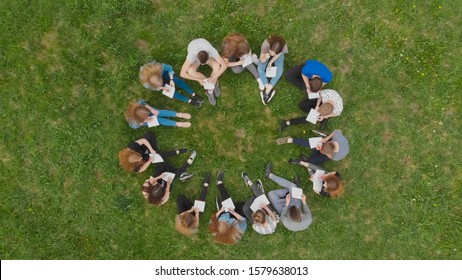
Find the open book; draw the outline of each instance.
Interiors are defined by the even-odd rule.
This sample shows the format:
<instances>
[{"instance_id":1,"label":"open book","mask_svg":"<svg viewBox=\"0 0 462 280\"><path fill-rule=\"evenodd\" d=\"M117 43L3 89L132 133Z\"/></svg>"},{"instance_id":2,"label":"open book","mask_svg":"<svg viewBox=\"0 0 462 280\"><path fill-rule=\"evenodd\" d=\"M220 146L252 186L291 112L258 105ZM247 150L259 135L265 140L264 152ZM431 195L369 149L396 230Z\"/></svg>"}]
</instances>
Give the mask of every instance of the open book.
<instances>
[{"instance_id":1,"label":"open book","mask_svg":"<svg viewBox=\"0 0 462 280\"><path fill-rule=\"evenodd\" d=\"M162 95L163 94L168 97L170 98L174 98L173 97L175 91L175 87L170 86L170 85L167 84L164 86L166 89L162 91Z\"/></svg>"},{"instance_id":2,"label":"open book","mask_svg":"<svg viewBox=\"0 0 462 280\"><path fill-rule=\"evenodd\" d=\"M260 205L262 204L269 205L270 203L268 199L265 194L262 194L256 198L255 199L251 205L250 207L253 212L255 212L260 209L261 209Z\"/></svg>"},{"instance_id":3,"label":"open book","mask_svg":"<svg viewBox=\"0 0 462 280\"><path fill-rule=\"evenodd\" d=\"M153 127L158 126L160 125L158 121L157 116L150 116L147 121L148 128L149 127Z\"/></svg>"},{"instance_id":4,"label":"open book","mask_svg":"<svg viewBox=\"0 0 462 280\"><path fill-rule=\"evenodd\" d=\"M296 199L300 199L302 198L303 190L300 188L296 187L292 187L291 190L291 197Z\"/></svg>"},{"instance_id":5,"label":"open book","mask_svg":"<svg viewBox=\"0 0 462 280\"><path fill-rule=\"evenodd\" d=\"M266 75L268 78L272 78L276 76L277 68L278 67L268 67L266 70Z\"/></svg>"},{"instance_id":6,"label":"open book","mask_svg":"<svg viewBox=\"0 0 462 280\"><path fill-rule=\"evenodd\" d=\"M211 83L206 80L204 80L204 89L206 90L210 90L215 88L215 84L213 83Z\"/></svg>"},{"instance_id":7,"label":"open book","mask_svg":"<svg viewBox=\"0 0 462 280\"><path fill-rule=\"evenodd\" d=\"M252 61L251 56L249 53L247 56L246 54L243 58L243 62L242 67L246 67L251 64L252 64Z\"/></svg>"},{"instance_id":8,"label":"open book","mask_svg":"<svg viewBox=\"0 0 462 280\"><path fill-rule=\"evenodd\" d=\"M172 179L172 182L175 177L175 174L170 172L165 172L162 178L164 181L168 182L169 179Z\"/></svg>"},{"instance_id":9,"label":"open book","mask_svg":"<svg viewBox=\"0 0 462 280\"><path fill-rule=\"evenodd\" d=\"M323 181L319 178L319 176L325 174L325 171L323 170L318 169L313 176L313 190L318 193L322 190Z\"/></svg>"},{"instance_id":10,"label":"open book","mask_svg":"<svg viewBox=\"0 0 462 280\"><path fill-rule=\"evenodd\" d=\"M231 198L229 198L225 200L221 203L224 208L225 208L225 212L229 212L228 209L234 209L235 207L235 206Z\"/></svg>"},{"instance_id":11,"label":"open book","mask_svg":"<svg viewBox=\"0 0 462 280\"><path fill-rule=\"evenodd\" d=\"M204 212L205 207L205 203L204 201L196 200L194 202L194 206L192 206L198 208L200 212Z\"/></svg>"},{"instance_id":12,"label":"open book","mask_svg":"<svg viewBox=\"0 0 462 280\"><path fill-rule=\"evenodd\" d=\"M311 123L316 124L318 119L318 117L320 114L316 110L312 109L311 109L306 119L306 121L307 121Z\"/></svg>"},{"instance_id":13,"label":"open book","mask_svg":"<svg viewBox=\"0 0 462 280\"><path fill-rule=\"evenodd\" d=\"M164 162L163 158L158 154L156 153L154 154L150 154L150 157L153 158L152 164L153 163L155 163Z\"/></svg>"},{"instance_id":14,"label":"open book","mask_svg":"<svg viewBox=\"0 0 462 280\"><path fill-rule=\"evenodd\" d=\"M323 138L321 137L311 137L313 138L309 138L310 149L311 148L316 148L317 145L321 142Z\"/></svg>"}]
</instances>

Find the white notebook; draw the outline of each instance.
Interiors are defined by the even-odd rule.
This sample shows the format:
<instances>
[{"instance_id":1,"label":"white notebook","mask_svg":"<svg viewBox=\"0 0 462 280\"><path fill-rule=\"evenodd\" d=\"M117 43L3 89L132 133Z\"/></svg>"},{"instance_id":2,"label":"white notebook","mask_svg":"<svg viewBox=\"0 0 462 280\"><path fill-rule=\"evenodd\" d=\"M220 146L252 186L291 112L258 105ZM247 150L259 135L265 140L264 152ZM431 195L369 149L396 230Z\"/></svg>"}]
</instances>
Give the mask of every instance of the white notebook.
<instances>
[{"instance_id":1,"label":"white notebook","mask_svg":"<svg viewBox=\"0 0 462 280\"><path fill-rule=\"evenodd\" d=\"M162 95L163 94L168 97L170 98L174 98L173 97L175 91L175 87L170 86L170 85L167 84L164 86L166 89L162 91Z\"/></svg>"},{"instance_id":2,"label":"white notebook","mask_svg":"<svg viewBox=\"0 0 462 280\"><path fill-rule=\"evenodd\" d=\"M157 153L155 154L150 154L150 157L153 158L152 164L153 163L155 163L164 162L163 158L158 154Z\"/></svg>"},{"instance_id":3,"label":"white notebook","mask_svg":"<svg viewBox=\"0 0 462 280\"><path fill-rule=\"evenodd\" d=\"M325 174L325 172L324 170L320 170L318 169L313 176L313 189L314 191L319 193L322 189L323 181L318 177L321 175Z\"/></svg>"},{"instance_id":4,"label":"white notebook","mask_svg":"<svg viewBox=\"0 0 462 280\"><path fill-rule=\"evenodd\" d=\"M308 96L309 99L318 99L320 97L319 92L317 93L309 93Z\"/></svg>"},{"instance_id":5,"label":"white notebook","mask_svg":"<svg viewBox=\"0 0 462 280\"><path fill-rule=\"evenodd\" d=\"M192 206L198 208L200 212L204 212L205 207L205 203L204 201L196 200L195 199L194 206Z\"/></svg>"},{"instance_id":6,"label":"white notebook","mask_svg":"<svg viewBox=\"0 0 462 280\"><path fill-rule=\"evenodd\" d=\"M303 198L302 197L303 191L301 188L296 187L292 187L291 192L291 194L292 198L299 199Z\"/></svg>"},{"instance_id":7,"label":"white notebook","mask_svg":"<svg viewBox=\"0 0 462 280\"><path fill-rule=\"evenodd\" d=\"M252 61L251 56L249 53L248 55L244 55L246 56L244 57L242 67L246 67L251 64L252 64Z\"/></svg>"},{"instance_id":8,"label":"white notebook","mask_svg":"<svg viewBox=\"0 0 462 280\"><path fill-rule=\"evenodd\" d=\"M170 179L172 179L172 182L175 177L175 174L170 172L165 172L163 177L162 178L163 180L167 182Z\"/></svg>"},{"instance_id":9,"label":"white notebook","mask_svg":"<svg viewBox=\"0 0 462 280\"><path fill-rule=\"evenodd\" d=\"M153 127L161 125L159 124L157 116L150 116L147 121L148 127Z\"/></svg>"},{"instance_id":10,"label":"white notebook","mask_svg":"<svg viewBox=\"0 0 462 280\"><path fill-rule=\"evenodd\" d=\"M316 110L312 109L311 109L306 119L309 122L315 124L317 123L318 116L321 115Z\"/></svg>"},{"instance_id":11,"label":"white notebook","mask_svg":"<svg viewBox=\"0 0 462 280\"><path fill-rule=\"evenodd\" d=\"M272 78L276 76L277 68L278 67L268 67L266 70L266 76L270 78Z\"/></svg>"},{"instance_id":12,"label":"white notebook","mask_svg":"<svg viewBox=\"0 0 462 280\"><path fill-rule=\"evenodd\" d=\"M222 205L225 209L225 212L228 212L228 209L234 209L235 207L233 202L231 198L229 198L224 201L222 201Z\"/></svg>"},{"instance_id":13,"label":"white notebook","mask_svg":"<svg viewBox=\"0 0 462 280\"><path fill-rule=\"evenodd\" d=\"M269 205L270 203L268 199L265 194L261 194L263 195L258 196L253 202L250 207L253 212L255 212L260 209L261 209L260 205L262 204Z\"/></svg>"},{"instance_id":14,"label":"white notebook","mask_svg":"<svg viewBox=\"0 0 462 280\"><path fill-rule=\"evenodd\" d=\"M311 137L313 138L309 138L310 149L311 148L315 148L320 142L321 144L321 142L323 138L321 137Z\"/></svg>"}]
</instances>

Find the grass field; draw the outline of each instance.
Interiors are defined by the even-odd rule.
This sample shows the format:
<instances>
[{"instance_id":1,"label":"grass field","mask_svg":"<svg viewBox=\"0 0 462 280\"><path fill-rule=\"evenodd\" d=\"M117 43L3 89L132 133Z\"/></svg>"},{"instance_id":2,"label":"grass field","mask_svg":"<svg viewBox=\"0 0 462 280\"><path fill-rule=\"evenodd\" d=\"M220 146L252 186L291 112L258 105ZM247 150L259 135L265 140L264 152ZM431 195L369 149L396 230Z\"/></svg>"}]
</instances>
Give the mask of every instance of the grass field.
<instances>
[{"instance_id":1,"label":"grass field","mask_svg":"<svg viewBox=\"0 0 462 280\"><path fill-rule=\"evenodd\" d=\"M17 1L0 1L1 52L0 57L0 118L2 129L0 147L0 184L1 188L0 259L462 259L462 181L461 118L462 62L461 1L333 1L206 1L56 1ZM268 106L261 104L256 83L248 71L238 75L229 70L220 78L222 95L215 108L206 102L200 109L164 98L143 88L138 79L139 66L154 59L171 64L178 73L186 55L186 47L193 38L205 37L217 48L228 32L240 32L246 35L253 50L257 53L263 40L270 34L281 34L287 39L289 50L285 62L285 70L310 58L320 60L332 70L335 79L328 85L343 95L345 107L341 117L329 121L328 131L340 128L349 140L351 151L345 160L325 164L328 169L340 171L347 182L343 198L329 200L312 193L305 169L287 163L288 159L309 151L294 145L276 146L274 140L282 136L311 136L311 126L291 127L282 133L278 131L279 120L300 115L297 105L304 95L282 78L277 87L278 94ZM191 238L183 237L174 230L175 196L181 193L193 198L198 195L203 174L210 169L214 180L219 170L226 170L225 182L234 201L245 200L251 195L239 175L246 170L253 179L261 178L267 191L278 187L263 176L264 163L272 160L275 173L291 179L297 173L304 185L314 220L309 229L298 233L289 232L281 224L274 235L262 237L249 228L237 246L225 246L214 243L206 228L217 192L215 185L210 188L206 213L202 216L199 235ZM192 127L188 129L159 127L155 129L161 150L184 146L198 151L198 157L189 170L196 175L189 181L177 184L167 205L157 207L146 204L140 192L141 184L150 174L128 174L118 164L118 150L144 133L145 129L131 130L122 115L129 102L141 98L157 107L192 113ZM174 158L173 163L180 164L187 156ZM197 83L189 82L194 89L201 92Z\"/></svg>"}]
</instances>

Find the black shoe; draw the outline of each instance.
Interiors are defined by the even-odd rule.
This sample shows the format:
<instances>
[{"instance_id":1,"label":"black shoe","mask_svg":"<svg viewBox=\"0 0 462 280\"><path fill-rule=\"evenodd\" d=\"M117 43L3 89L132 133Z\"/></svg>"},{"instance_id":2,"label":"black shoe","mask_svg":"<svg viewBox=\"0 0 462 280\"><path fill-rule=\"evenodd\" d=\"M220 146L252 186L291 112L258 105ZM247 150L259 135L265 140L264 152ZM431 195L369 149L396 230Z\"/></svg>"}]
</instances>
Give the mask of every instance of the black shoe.
<instances>
[{"instance_id":1,"label":"black shoe","mask_svg":"<svg viewBox=\"0 0 462 280\"><path fill-rule=\"evenodd\" d=\"M199 95L195 93L196 94L192 95L192 99L196 100L198 103L202 104L204 102L203 98Z\"/></svg>"},{"instance_id":2,"label":"black shoe","mask_svg":"<svg viewBox=\"0 0 462 280\"><path fill-rule=\"evenodd\" d=\"M197 99L190 99L189 105L190 104L194 106L194 107L198 108L203 104L199 102L198 103Z\"/></svg>"},{"instance_id":3,"label":"black shoe","mask_svg":"<svg viewBox=\"0 0 462 280\"><path fill-rule=\"evenodd\" d=\"M261 180L257 180L256 184L258 189L261 189L259 190L263 193L265 193L264 187L263 186L263 182L262 184Z\"/></svg>"},{"instance_id":4,"label":"black shoe","mask_svg":"<svg viewBox=\"0 0 462 280\"><path fill-rule=\"evenodd\" d=\"M277 92L273 89L266 95L266 99L265 103L268 104L272 99L276 93Z\"/></svg>"},{"instance_id":5,"label":"black shoe","mask_svg":"<svg viewBox=\"0 0 462 280\"><path fill-rule=\"evenodd\" d=\"M205 187L206 183L208 188L208 185L210 185L211 172L207 172L204 178L203 184Z\"/></svg>"},{"instance_id":6,"label":"black shoe","mask_svg":"<svg viewBox=\"0 0 462 280\"><path fill-rule=\"evenodd\" d=\"M320 123L320 130L325 130L325 127L326 129L328 123L328 119L327 118L323 119Z\"/></svg>"},{"instance_id":7,"label":"black shoe","mask_svg":"<svg viewBox=\"0 0 462 280\"><path fill-rule=\"evenodd\" d=\"M248 187L249 185L249 183L247 182L251 181L247 173L246 172L242 172L241 175L242 179L243 178L244 182Z\"/></svg>"},{"instance_id":8,"label":"black shoe","mask_svg":"<svg viewBox=\"0 0 462 280\"><path fill-rule=\"evenodd\" d=\"M283 120L282 122L281 120L280 127L279 131L281 132L286 129L289 125L288 125L286 120Z\"/></svg>"},{"instance_id":9,"label":"black shoe","mask_svg":"<svg viewBox=\"0 0 462 280\"><path fill-rule=\"evenodd\" d=\"M271 162L268 161L265 167L265 177L269 178L269 176L272 172L272 169Z\"/></svg>"},{"instance_id":10,"label":"black shoe","mask_svg":"<svg viewBox=\"0 0 462 280\"><path fill-rule=\"evenodd\" d=\"M293 183L299 188L300 188L300 180L298 176L296 174L293 179Z\"/></svg>"},{"instance_id":11,"label":"black shoe","mask_svg":"<svg viewBox=\"0 0 462 280\"><path fill-rule=\"evenodd\" d=\"M222 171L220 171L217 176L217 184L218 186L218 181L224 182L223 181L224 177L224 172Z\"/></svg>"},{"instance_id":12,"label":"black shoe","mask_svg":"<svg viewBox=\"0 0 462 280\"><path fill-rule=\"evenodd\" d=\"M309 160L303 153L300 157L300 160L305 162L309 162Z\"/></svg>"},{"instance_id":13,"label":"black shoe","mask_svg":"<svg viewBox=\"0 0 462 280\"><path fill-rule=\"evenodd\" d=\"M176 154L186 153L188 150L187 148L179 148L181 149L176 149Z\"/></svg>"},{"instance_id":14,"label":"black shoe","mask_svg":"<svg viewBox=\"0 0 462 280\"><path fill-rule=\"evenodd\" d=\"M288 162L289 164L300 165L300 160L298 159L289 159Z\"/></svg>"}]
</instances>

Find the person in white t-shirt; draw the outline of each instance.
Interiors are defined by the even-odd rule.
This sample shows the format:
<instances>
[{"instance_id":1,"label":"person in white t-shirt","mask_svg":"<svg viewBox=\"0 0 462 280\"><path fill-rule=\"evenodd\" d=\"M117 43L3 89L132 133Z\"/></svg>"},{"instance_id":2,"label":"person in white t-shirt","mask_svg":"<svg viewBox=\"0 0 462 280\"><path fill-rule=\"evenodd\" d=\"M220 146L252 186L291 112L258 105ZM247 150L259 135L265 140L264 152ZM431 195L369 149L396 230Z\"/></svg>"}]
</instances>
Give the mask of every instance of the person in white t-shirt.
<instances>
[{"instance_id":1,"label":"person in white t-shirt","mask_svg":"<svg viewBox=\"0 0 462 280\"><path fill-rule=\"evenodd\" d=\"M218 83L218 78L227 69L227 65L216 49L206 40L201 37L190 42L187 49L188 53L185 61L183 64L181 71L180 76L186 79L197 81L202 86L208 83L213 84L215 88L206 90L206 94L208 97L209 101L212 105L216 105L216 100L215 98L221 95ZM209 77L206 76L200 72L197 71L200 65L208 65L212 68L212 72Z\"/></svg>"}]
</instances>

